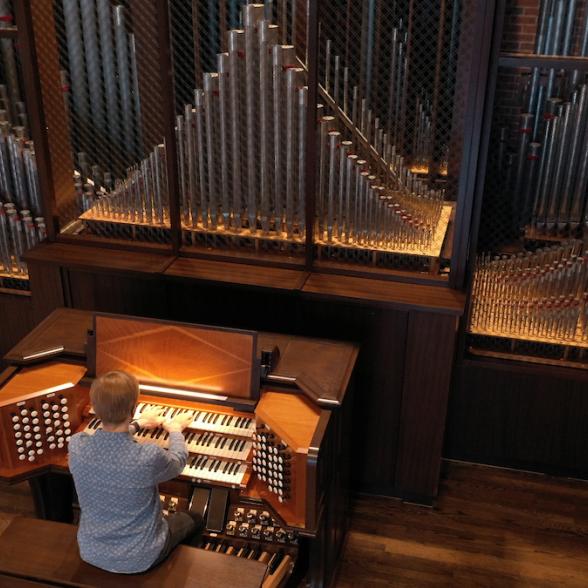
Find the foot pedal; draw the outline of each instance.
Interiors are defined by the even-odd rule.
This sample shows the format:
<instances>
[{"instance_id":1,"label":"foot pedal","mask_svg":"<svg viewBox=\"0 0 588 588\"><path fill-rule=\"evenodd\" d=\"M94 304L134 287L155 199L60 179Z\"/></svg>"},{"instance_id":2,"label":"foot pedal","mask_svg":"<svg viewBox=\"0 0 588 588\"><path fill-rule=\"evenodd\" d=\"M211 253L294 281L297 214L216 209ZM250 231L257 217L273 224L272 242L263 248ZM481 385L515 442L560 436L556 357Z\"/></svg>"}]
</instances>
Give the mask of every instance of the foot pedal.
<instances>
[{"instance_id":1,"label":"foot pedal","mask_svg":"<svg viewBox=\"0 0 588 588\"><path fill-rule=\"evenodd\" d=\"M211 532L222 532L224 529L226 512L228 504L229 490L224 488L213 487L209 503L207 519L206 520L206 529Z\"/></svg>"},{"instance_id":2,"label":"foot pedal","mask_svg":"<svg viewBox=\"0 0 588 588\"><path fill-rule=\"evenodd\" d=\"M205 518L209 502L210 494L210 488L195 487L193 491L188 510L193 517L199 517L202 522Z\"/></svg>"}]
</instances>

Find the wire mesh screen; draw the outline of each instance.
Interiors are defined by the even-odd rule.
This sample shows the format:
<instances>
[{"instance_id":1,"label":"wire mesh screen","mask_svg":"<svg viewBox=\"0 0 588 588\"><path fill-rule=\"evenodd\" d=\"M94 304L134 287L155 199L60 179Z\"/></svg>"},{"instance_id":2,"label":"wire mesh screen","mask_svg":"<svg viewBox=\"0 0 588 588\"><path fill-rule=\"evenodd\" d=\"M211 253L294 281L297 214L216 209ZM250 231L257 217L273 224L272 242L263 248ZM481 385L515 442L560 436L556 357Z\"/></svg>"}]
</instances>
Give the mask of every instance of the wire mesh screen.
<instances>
[{"instance_id":1,"label":"wire mesh screen","mask_svg":"<svg viewBox=\"0 0 588 588\"><path fill-rule=\"evenodd\" d=\"M304 162L307 88L304 61L306 31L302 3L289 1L254 3L195 0L191 2L172 1L171 8L176 100L176 129L183 237L184 245L299 255L304 251L305 219Z\"/></svg>"},{"instance_id":2,"label":"wire mesh screen","mask_svg":"<svg viewBox=\"0 0 588 588\"><path fill-rule=\"evenodd\" d=\"M45 27L54 27L56 52L62 97L61 104L49 110L49 116L67 125L69 138L62 146L65 165L71 167L71 183L58 198L57 206L61 233L94 235L117 239L163 242L170 240L169 200L161 107L161 88L155 0L55 0L51 11L47 10Z\"/></svg>"},{"instance_id":3,"label":"wire mesh screen","mask_svg":"<svg viewBox=\"0 0 588 588\"><path fill-rule=\"evenodd\" d=\"M19 55L16 42L10 38L5 37L0 39L0 287L22 289L27 287L27 268L22 256L29 249L46 237L46 227L41 205L35 149L31 139L22 81ZM14 25L11 2L0 2L0 30Z\"/></svg>"},{"instance_id":4,"label":"wire mesh screen","mask_svg":"<svg viewBox=\"0 0 588 588\"><path fill-rule=\"evenodd\" d=\"M437 272L439 268L452 212L451 200L455 198L460 159L459 150L451 145L459 140L459 124L464 105L456 88L459 82L458 67L460 51L465 54L474 46L470 31L472 3L450 0L442 1L416 0L396 1L368 0L357 2L329 0L321 3L320 36L320 94L322 105L319 126L320 164L317 197L317 253L323 258Z\"/></svg>"},{"instance_id":5,"label":"wire mesh screen","mask_svg":"<svg viewBox=\"0 0 588 588\"><path fill-rule=\"evenodd\" d=\"M479 257L476 263L471 302L470 331L562 345L585 347L587 338L588 264L586 260L588 160L588 86L585 70L576 69L571 65L565 68L536 67L499 69L478 244ZM507 50L552 55L588 55L588 16L586 2L511 2L508 9L516 20L507 24L502 46Z\"/></svg>"}]
</instances>

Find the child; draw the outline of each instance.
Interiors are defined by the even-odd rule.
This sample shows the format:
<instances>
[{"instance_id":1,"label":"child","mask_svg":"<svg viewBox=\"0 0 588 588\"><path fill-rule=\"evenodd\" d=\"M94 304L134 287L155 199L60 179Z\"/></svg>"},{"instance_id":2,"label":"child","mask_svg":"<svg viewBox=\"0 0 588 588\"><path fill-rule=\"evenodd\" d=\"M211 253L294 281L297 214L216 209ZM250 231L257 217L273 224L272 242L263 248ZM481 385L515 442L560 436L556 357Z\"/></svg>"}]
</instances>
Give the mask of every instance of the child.
<instances>
[{"instance_id":1,"label":"child","mask_svg":"<svg viewBox=\"0 0 588 588\"><path fill-rule=\"evenodd\" d=\"M164 422L156 410L143 411L139 420L131 422L137 403L139 391L137 380L126 372L112 371L94 380L90 390L90 399L96 415L102 420L102 429L91 436L85 433L78 433L71 438L69 448L69 463L78 495L81 513L78 537L81 558L88 563L111 572L131 574L145 571L164 560L176 545L198 530L198 524L188 513L175 513L167 518L163 518L157 484L178 476L185 466L188 455L182 430L192 421L190 416L182 414ZM169 434L169 447L167 451L153 444L137 444L131 436L140 428L154 428L161 425Z\"/></svg>"}]
</instances>

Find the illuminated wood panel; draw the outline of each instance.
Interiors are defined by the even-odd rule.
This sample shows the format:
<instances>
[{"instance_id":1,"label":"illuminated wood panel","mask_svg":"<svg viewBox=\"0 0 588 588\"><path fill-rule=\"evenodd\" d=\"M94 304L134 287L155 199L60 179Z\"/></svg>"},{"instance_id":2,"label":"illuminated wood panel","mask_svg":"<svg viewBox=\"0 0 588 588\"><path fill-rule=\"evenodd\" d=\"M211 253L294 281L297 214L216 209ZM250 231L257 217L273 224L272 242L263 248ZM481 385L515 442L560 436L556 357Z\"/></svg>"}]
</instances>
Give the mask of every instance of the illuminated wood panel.
<instances>
[{"instance_id":1,"label":"illuminated wood panel","mask_svg":"<svg viewBox=\"0 0 588 588\"><path fill-rule=\"evenodd\" d=\"M144 319L122 318L106 315L95 315L96 356L96 374L100 375L113 370L121 370L133 373L142 384L159 385L242 398L252 398L256 389L255 376L256 334L251 332L212 328L201 326Z\"/></svg>"}]
</instances>

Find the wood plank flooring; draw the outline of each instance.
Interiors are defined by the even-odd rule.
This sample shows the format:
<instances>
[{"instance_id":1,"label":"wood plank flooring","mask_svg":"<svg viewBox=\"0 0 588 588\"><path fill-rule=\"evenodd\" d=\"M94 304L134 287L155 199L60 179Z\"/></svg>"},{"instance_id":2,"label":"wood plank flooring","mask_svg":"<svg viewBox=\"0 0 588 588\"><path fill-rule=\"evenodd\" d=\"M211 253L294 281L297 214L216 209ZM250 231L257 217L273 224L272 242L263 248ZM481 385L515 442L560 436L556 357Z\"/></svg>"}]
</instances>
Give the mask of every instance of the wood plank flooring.
<instances>
[{"instance_id":1,"label":"wood plank flooring","mask_svg":"<svg viewBox=\"0 0 588 588\"><path fill-rule=\"evenodd\" d=\"M432 510L385 498L359 497L354 504L351 527L336 588L426 586L555 587L588 587L588 483L471 465L450 463L446 467L437 506Z\"/></svg>"},{"instance_id":2,"label":"wood plank flooring","mask_svg":"<svg viewBox=\"0 0 588 588\"><path fill-rule=\"evenodd\" d=\"M355 500L350 531L337 582L336 588L445 586L466 587L588 587L588 483L472 465L449 463L445 468L439 500L434 510L385 498L359 497ZM16 514L34 516L33 505L27 483L14 486L0 486L0 533Z\"/></svg>"}]
</instances>

